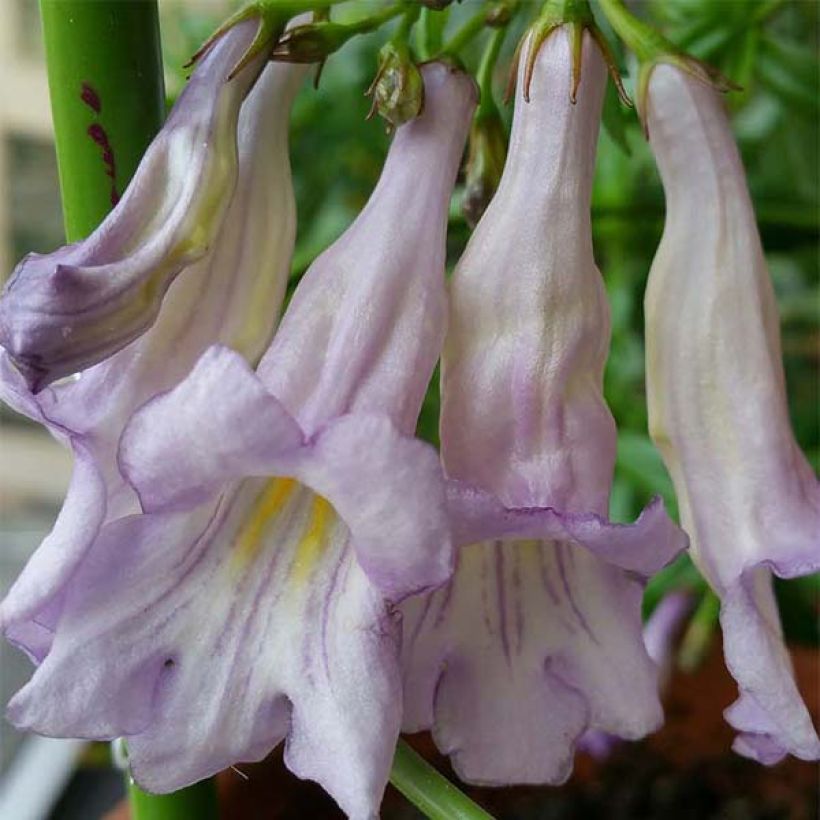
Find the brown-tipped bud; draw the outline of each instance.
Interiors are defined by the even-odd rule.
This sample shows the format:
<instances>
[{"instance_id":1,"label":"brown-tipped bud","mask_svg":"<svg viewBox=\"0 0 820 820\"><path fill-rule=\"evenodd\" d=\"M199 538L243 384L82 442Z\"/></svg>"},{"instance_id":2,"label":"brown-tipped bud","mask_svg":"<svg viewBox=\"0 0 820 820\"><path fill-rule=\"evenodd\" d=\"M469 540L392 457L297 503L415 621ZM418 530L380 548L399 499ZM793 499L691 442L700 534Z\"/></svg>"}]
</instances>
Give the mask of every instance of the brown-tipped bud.
<instances>
[{"instance_id":1,"label":"brown-tipped bud","mask_svg":"<svg viewBox=\"0 0 820 820\"><path fill-rule=\"evenodd\" d=\"M453 0L417 0L420 4L432 10L436 11L440 11L444 9L451 4Z\"/></svg>"},{"instance_id":2,"label":"brown-tipped bud","mask_svg":"<svg viewBox=\"0 0 820 820\"><path fill-rule=\"evenodd\" d=\"M380 51L378 72L367 93L372 94L373 100L371 115L376 112L387 121L390 130L416 118L422 112L424 101L424 83L419 69L413 61L406 46L396 43L388 42Z\"/></svg>"},{"instance_id":3,"label":"brown-tipped bud","mask_svg":"<svg viewBox=\"0 0 820 820\"><path fill-rule=\"evenodd\" d=\"M272 53L272 59L282 61L296 63L305 63L322 62L344 44L350 36L349 27L329 21L321 21L297 26L286 31L278 41Z\"/></svg>"},{"instance_id":4,"label":"brown-tipped bud","mask_svg":"<svg viewBox=\"0 0 820 820\"><path fill-rule=\"evenodd\" d=\"M464 197L462 203L462 213L471 229L476 226L497 189L502 175L507 151L507 137L503 123L497 111L481 113L473 121L469 138Z\"/></svg>"}]
</instances>

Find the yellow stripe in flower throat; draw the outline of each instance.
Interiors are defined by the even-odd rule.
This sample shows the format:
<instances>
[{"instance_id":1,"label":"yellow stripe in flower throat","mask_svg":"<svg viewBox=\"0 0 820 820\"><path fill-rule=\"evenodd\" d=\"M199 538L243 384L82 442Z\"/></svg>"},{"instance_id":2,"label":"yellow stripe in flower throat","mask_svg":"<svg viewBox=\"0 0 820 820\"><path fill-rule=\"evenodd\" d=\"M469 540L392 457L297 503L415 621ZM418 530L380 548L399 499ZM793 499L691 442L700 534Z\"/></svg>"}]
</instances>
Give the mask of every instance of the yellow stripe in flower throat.
<instances>
[{"instance_id":1,"label":"yellow stripe in flower throat","mask_svg":"<svg viewBox=\"0 0 820 820\"><path fill-rule=\"evenodd\" d=\"M270 480L254 504L248 519L234 542L232 563L243 569L247 568L257 557L261 549L266 529L288 503L297 489L309 492L293 478L279 478ZM294 549L291 573L294 580L299 583L305 581L321 556L336 518L332 505L323 497L311 492L310 510L305 527ZM296 533L292 533L288 528L282 534L283 538L293 537ZM283 542L282 547L290 546Z\"/></svg>"},{"instance_id":2,"label":"yellow stripe in flower throat","mask_svg":"<svg viewBox=\"0 0 820 820\"><path fill-rule=\"evenodd\" d=\"M232 556L233 562L241 568L247 567L257 556L260 550L265 530L270 521L278 515L289 499L298 485L294 479L288 478L278 478L268 482L264 490L258 497L251 510L249 518L240 531L235 541Z\"/></svg>"}]
</instances>

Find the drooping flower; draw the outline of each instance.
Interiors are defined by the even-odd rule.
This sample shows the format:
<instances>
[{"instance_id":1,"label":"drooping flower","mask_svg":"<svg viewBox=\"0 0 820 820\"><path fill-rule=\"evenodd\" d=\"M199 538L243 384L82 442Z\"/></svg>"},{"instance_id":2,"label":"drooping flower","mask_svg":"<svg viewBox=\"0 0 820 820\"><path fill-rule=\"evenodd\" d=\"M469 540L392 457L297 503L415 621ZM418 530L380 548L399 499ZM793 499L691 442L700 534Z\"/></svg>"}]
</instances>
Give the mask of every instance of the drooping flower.
<instances>
[{"instance_id":1,"label":"drooping flower","mask_svg":"<svg viewBox=\"0 0 820 820\"><path fill-rule=\"evenodd\" d=\"M205 53L159 134L150 145L119 204L88 238L45 255L30 253L17 265L0 300L0 342L35 393L59 378L76 373L102 361L141 335L154 322L167 289L181 271L205 255L223 222L237 178L237 121L242 101L265 64L264 56L258 56L232 80L225 79L252 43L257 25L250 19L229 30Z\"/></svg>"},{"instance_id":2,"label":"drooping flower","mask_svg":"<svg viewBox=\"0 0 820 820\"><path fill-rule=\"evenodd\" d=\"M119 462L141 498L145 513L108 524L71 581L50 652L8 709L14 724L48 734L99 737L125 736L136 781L153 792L177 789L237 761L260 759L287 734L285 760L294 773L320 781L352 818L375 817L388 774L401 717L397 622L389 602L444 582L453 569L441 468L434 450L410 437L443 339L446 310L443 277L448 204L476 97L469 77L437 62L423 68L427 103L422 116L398 130L378 185L365 208L347 232L313 264L300 284L279 329L256 373L228 347L212 346L181 385L138 410L122 439Z\"/></svg>"},{"instance_id":3,"label":"drooping flower","mask_svg":"<svg viewBox=\"0 0 820 820\"><path fill-rule=\"evenodd\" d=\"M602 396L602 376L609 338L609 315L603 283L593 261L589 208L595 151L605 80L605 64L589 33L583 36L583 76L575 106L567 92L572 56L570 32L561 27L549 36L535 60L528 104L522 81L531 40L524 44L508 159L498 191L477 227L452 279L450 326L442 359L441 447L445 471L454 482L450 492L456 545L462 544L453 581L440 591L404 602L405 731L429 728L463 780L487 784L562 782L569 774L576 740L590 727L633 739L655 729L662 718L655 670L641 637L641 577L662 567L686 542L656 501L633 526L611 524L606 519L615 453L615 425Z\"/></svg>"},{"instance_id":4,"label":"drooping flower","mask_svg":"<svg viewBox=\"0 0 820 820\"><path fill-rule=\"evenodd\" d=\"M789 578L820 570L820 487L790 428L781 355L778 312L738 151L716 90L671 65L662 64L653 69L647 89L647 126L666 195L666 227L652 267L646 297L647 374L650 430L672 476L679 499L683 526L691 536L693 558L720 597L726 662L740 689L740 698L725 714L738 733L734 750L769 765L789 753L804 759L820 758L820 741L796 686L781 631L770 575Z\"/></svg>"},{"instance_id":5,"label":"drooping flower","mask_svg":"<svg viewBox=\"0 0 820 820\"><path fill-rule=\"evenodd\" d=\"M151 328L128 346L73 379L51 385L34 395L6 352L0 349L0 396L13 407L43 425L74 451L75 467L63 508L52 532L40 546L0 606L0 626L7 637L39 662L49 650L70 579L104 523L140 509L135 494L122 478L116 460L119 439L126 422L140 405L178 383L188 373L207 346L219 342L230 345L255 364L269 342L280 312L295 236L295 209L287 147L289 107L304 74L303 67L270 64L244 102L238 122L238 182L216 242L204 258L186 268L171 285Z\"/></svg>"}]
</instances>

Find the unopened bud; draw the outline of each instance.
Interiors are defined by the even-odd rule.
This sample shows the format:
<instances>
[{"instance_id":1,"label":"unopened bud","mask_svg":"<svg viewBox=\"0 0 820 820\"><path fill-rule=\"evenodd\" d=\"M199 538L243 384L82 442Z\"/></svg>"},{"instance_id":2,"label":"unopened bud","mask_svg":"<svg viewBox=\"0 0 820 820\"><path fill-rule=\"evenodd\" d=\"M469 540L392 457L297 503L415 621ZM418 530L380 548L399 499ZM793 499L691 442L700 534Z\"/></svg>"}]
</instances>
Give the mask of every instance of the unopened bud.
<instances>
[{"instance_id":1,"label":"unopened bud","mask_svg":"<svg viewBox=\"0 0 820 820\"><path fill-rule=\"evenodd\" d=\"M426 7L435 11L439 11L444 9L452 3L452 0L419 0L417 1Z\"/></svg>"},{"instance_id":2,"label":"unopened bud","mask_svg":"<svg viewBox=\"0 0 820 820\"><path fill-rule=\"evenodd\" d=\"M498 111L482 113L475 118L470 132L464 196L462 204L462 213L471 229L476 226L497 189L503 172L507 149L506 133Z\"/></svg>"},{"instance_id":3,"label":"unopened bud","mask_svg":"<svg viewBox=\"0 0 820 820\"><path fill-rule=\"evenodd\" d=\"M306 63L321 62L341 47L350 38L350 30L348 26L328 21L321 21L297 26L286 31L278 41L272 53L272 59L282 61L296 63Z\"/></svg>"},{"instance_id":4,"label":"unopened bud","mask_svg":"<svg viewBox=\"0 0 820 820\"><path fill-rule=\"evenodd\" d=\"M380 50L379 57L380 63L378 72L368 92L373 96L371 115L376 112L387 121L389 129L395 128L417 117L422 111L424 100L424 85L420 71L411 58L407 47L402 44L389 42Z\"/></svg>"}]
</instances>

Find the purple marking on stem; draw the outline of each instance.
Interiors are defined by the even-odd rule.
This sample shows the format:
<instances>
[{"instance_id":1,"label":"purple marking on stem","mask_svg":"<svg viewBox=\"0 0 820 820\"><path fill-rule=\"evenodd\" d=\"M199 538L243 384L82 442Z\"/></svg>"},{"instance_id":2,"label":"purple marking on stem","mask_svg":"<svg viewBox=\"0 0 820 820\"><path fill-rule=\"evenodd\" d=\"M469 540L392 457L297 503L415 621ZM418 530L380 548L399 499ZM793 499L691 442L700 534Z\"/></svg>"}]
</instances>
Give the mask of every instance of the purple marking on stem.
<instances>
[{"instance_id":1,"label":"purple marking on stem","mask_svg":"<svg viewBox=\"0 0 820 820\"><path fill-rule=\"evenodd\" d=\"M101 101L99 96L95 89L87 82L83 82L82 84L80 97L83 102L97 114L101 114Z\"/></svg>"},{"instance_id":2,"label":"purple marking on stem","mask_svg":"<svg viewBox=\"0 0 820 820\"><path fill-rule=\"evenodd\" d=\"M105 173L112 181L110 196L111 206L116 206L120 197L116 185L116 163L113 150L105 130L100 123L95 122L88 126L87 132L89 136L102 150L102 158L105 169Z\"/></svg>"}]
</instances>

